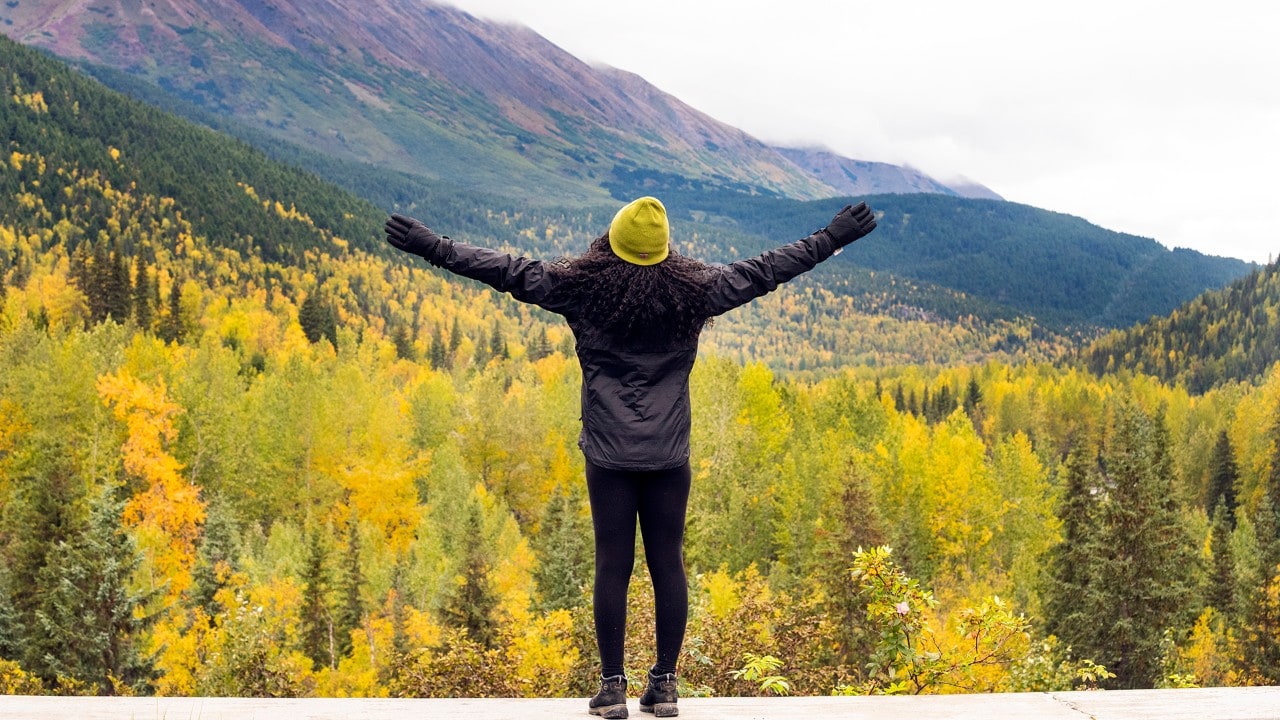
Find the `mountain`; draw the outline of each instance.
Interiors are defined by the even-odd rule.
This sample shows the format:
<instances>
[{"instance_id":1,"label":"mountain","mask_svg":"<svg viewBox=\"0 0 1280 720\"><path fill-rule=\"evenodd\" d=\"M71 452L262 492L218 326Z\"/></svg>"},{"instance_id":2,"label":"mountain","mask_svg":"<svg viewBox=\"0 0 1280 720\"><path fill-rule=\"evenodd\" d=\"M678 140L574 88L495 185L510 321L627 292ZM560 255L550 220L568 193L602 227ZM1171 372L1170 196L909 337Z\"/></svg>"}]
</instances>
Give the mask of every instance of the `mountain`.
<instances>
[{"instance_id":1,"label":"mountain","mask_svg":"<svg viewBox=\"0 0 1280 720\"><path fill-rule=\"evenodd\" d=\"M46 54L0 37L0 134L9 139L0 176L0 330L21 319L39 328L91 328L109 316L172 340L182 335L232 347L248 375L297 327L347 343L395 338L396 353L425 361L440 349L440 336L461 342L459 368L482 367L485 349L505 346L518 355L549 335L556 350L568 339L560 319L463 280L447 277L414 258L389 250L380 233L386 211L307 172L271 160L256 148L105 88ZM1060 357L1068 346L1065 337L1039 331L1009 307L995 307L946 288L846 265L796 281L756 303L726 314L706 334L703 346L710 354L818 376L844 366L958 363L967 360ZM615 206L555 209L478 196L383 172L366 176L343 164L364 182L423 190L422 205L406 207L462 240L548 257L583 251ZM779 241L673 207L679 250L706 259L725 260ZM831 202L810 207L807 222L821 222ZM295 149L297 159L336 163L306 149Z\"/></svg>"},{"instance_id":2,"label":"mountain","mask_svg":"<svg viewBox=\"0 0 1280 720\"><path fill-rule=\"evenodd\" d=\"M579 252L617 203L608 197L656 191L668 204L691 253L714 262L731 260L810 231L839 207L838 198L810 204L780 195L813 191L779 179L770 191L745 180L770 177L743 166L691 167L688 157L665 153L681 132L716 138L701 156L711 161L775 158L774 170L800 169L783 155L668 98L631 74L590 68L525 28L487 23L446 7L380 0L360 14L320 0L238 3L225 0L199 4L179 0L158 4L17 1L0 9L8 31L46 48L127 68L113 75L94 65L94 74L147 100L237 135L275 156L312 170L379 205L421 215L461 236L539 253ZM873 196L884 217L873 242L861 243L811 280L866 313L893 312L950 322L974 315L984 322L1022 322L1029 317L1060 330L1120 327L1159 314L1250 271L1242 262L1165 249L1154 241L1105 231L1081 220L1011 203L928 194ZM848 179L860 165L826 157ZM901 174L924 187L927 177ZM539 205L520 196L537 191ZM335 117L354 124L334 129ZM885 179L891 168L873 167Z\"/></svg>"},{"instance_id":3,"label":"mountain","mask_svg":"<svg viewBox=\"0 0 1280 720\"><path fill-rule=\"evenodd\" d=\"M932 193L973 198L1002 199L998 194L983 185L971 182L944 184L912 168L883 163L849 159L820 148L774 148L784 157L837 190L839 194L855 196L877 194Z\"/></svg>"},{"instance_id":4,"label":"mountain","mask_svg":"<svg viewBox=\"0 0 1280 720\"><path fill-rule=\"evenodd\" d=\"M1127 370L1152 374L1167 382L1184 384L1190 392L1202 393L1221 383L1237 381L1256 382L1280 359L1280 261L1259 269L1221 289L1207 292L1180 306L1171 313L1103 336L1086 348L1082 354L1085 364L1096 373Z\"/></svg>"},{"instance_id":5,"label":"mountain","mask_svg":"<svg viewBox=\"0 0 1280 720\"><path fill-rule=\"evenodd\" d=\"M1123 327L1167 312L1207 290L1219 288L1253 270L1255 266L1237 259L1210 256L1188 249L1171 250L1152 239L1106 230L1078 217L1005 201L965 198L936 194L892 194L805 201L723 194L672 193L663 197L669 209L690 218L716 218L721 227L731 227L754 238L793 238L815 230L814 218L838 208L841 203L865 199L877 212L878 224L874 234L846 249L837 259L820 267L818 273L846 273L854 266L948 289L985 306L979 311L986 317L1028 316L1056 330ZM766 245L742 240L735 244L740 253L765 249Z\"/></svg>"},{"instance_id":6,"label":"mountain","mask_svg":"<svg viewBox=\"0 0 1280 720\"><path fill-rule=\"evenodd\" d=\"M852 192L844 176L819 174L739 130L711 118L628 72L586 64L525 27L484 21L456 9L422 0L169 0L143 3L120 0L13 0L0 7L0 28L13 38L63 56L118 68L160 86L166 93L269 132L272 136L344 158L512 197L576 202L605 199L605 188L620 196L686 185L811 199ZM947 187L904 170L920 186L947 192ZM874 173L893 175L891 165Z\"/></svg>"}]
</instances>

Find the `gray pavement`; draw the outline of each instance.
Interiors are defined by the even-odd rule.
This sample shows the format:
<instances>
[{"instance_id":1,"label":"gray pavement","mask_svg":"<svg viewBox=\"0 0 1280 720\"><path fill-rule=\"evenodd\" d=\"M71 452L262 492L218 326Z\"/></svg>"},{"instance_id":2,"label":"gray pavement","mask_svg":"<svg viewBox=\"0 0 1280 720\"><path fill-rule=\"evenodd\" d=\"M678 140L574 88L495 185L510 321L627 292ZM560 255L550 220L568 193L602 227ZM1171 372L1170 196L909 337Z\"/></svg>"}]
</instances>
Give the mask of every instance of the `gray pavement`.
<instances>
[{"instance_id":1,"label":"gray pavement","mask_svg":"<svg viewBox=\"0 0 1280 720\"><path fill-rule=\"evenodd\" d=\"M680 700L680 717L692 720L816 720L826 718L890 720L1280 720L1280 687L1084 692L1030 693L904 697L690 698ZM345 720L349 718L391 720L510 718L515 719L589 719L585 699L359 699L131 698L0 696L0 718L54 720ZM631 718L652 718L639 712L635 698L630 701Z\"/></svg>"}]
</instances>

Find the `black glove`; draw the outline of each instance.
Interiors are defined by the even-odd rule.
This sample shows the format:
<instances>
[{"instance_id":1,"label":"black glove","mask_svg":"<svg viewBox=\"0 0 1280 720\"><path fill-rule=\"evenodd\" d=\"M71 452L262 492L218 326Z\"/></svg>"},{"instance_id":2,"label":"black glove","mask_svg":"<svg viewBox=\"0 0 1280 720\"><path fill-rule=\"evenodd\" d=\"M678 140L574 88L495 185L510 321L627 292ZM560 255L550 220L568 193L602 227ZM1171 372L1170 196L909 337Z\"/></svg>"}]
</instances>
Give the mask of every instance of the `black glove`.
<instances>
[{"instance_id":1,"label":"black glove","mask_svg":"<svg viewBox=\"0 0 1280 720\"><path fill-rule=\"evenodd\" d=\"M855 206L846 206L836 215L825 229L835 244L837 248L841 248L872 232L876 226L874 215L864 201Z\"/></svg>"},{"instance_id":2,"label":"black glove","mask_svg":"<svg viewBox=\"0 0 1280 720\"><path fill-rule=\"evenodd\" d=\"M398 249L407 252L432 260L442 240L441 236L437 234L418 220L397 214L393 214L386 222L384 227L388 242Z\"/></svg>"}]
</instances>

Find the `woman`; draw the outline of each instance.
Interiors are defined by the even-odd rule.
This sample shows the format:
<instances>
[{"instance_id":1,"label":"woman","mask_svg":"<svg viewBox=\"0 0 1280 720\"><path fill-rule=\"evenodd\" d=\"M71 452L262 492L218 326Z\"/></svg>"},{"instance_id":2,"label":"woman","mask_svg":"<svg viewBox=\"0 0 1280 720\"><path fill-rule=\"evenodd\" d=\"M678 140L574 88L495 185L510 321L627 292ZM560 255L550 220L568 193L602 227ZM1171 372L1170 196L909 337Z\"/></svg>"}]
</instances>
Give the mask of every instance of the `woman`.
<instances>
[{"instance_id":1,"label":"woman","mask_svg":"<svg viewBox=\"0 0 1280 720\"><path fill-rule=\"evenodd\" d=\"M456 242L407 217L393 214L386 224L387 240L398 249L422 256L433 265L485 283L516 298L564 316L572 330L583 375L580 447L584 455L595 542L594 618L601 663L601 691L589 701L589 713L607 718L627 718L623 653L627 589L633 567L636 523L638 519L655 594L657 655L639 709L664 717L677 715L676 666L686 627L688 600L682 546L691 475L689 462L690 412L688 379L695 361L699 334L708 320L764 294L811 268L875 228L874 216L865 203L843 208L827 227L799 241L729 265L710 266L671 251L666 208L654 197L641 197L618 210L606 234L595 240L583 257L549 263Z\"/></svg>"}]
</instances>

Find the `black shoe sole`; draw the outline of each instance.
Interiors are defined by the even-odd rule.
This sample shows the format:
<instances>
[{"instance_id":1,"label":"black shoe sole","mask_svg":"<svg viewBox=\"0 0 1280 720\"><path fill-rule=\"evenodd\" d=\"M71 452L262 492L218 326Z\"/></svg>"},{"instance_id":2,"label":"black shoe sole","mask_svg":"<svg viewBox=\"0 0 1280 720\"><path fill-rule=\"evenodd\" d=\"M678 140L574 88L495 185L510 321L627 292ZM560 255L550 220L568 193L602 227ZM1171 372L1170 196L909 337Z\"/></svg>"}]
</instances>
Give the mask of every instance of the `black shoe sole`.
<instances>
[{"instance_id":1,"label":"black shoe sole","mask_svg":"<svg viewBox=\"0 0 1280 720\"><path fill-rule=\"evenodd\" d=\"M640 705L640 711L648 713L652 713L657 717L674 717L678 716L678 707L676 703L658 703L654 705Z\"/></svg>"},{"instance_id":2,"label":"black shoe sole","mask_svg":"<svg viewBox=\"0 0 1280 720\"><path fill-rule=\"evenodd\" d=\"M593 708L589 708L589 713L609 720L621 720L629 717L628 709L625 704L612 705Z\"/></svg>"}]
</instances>

